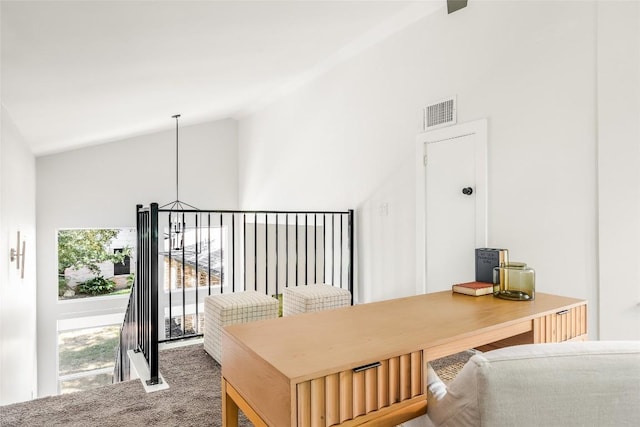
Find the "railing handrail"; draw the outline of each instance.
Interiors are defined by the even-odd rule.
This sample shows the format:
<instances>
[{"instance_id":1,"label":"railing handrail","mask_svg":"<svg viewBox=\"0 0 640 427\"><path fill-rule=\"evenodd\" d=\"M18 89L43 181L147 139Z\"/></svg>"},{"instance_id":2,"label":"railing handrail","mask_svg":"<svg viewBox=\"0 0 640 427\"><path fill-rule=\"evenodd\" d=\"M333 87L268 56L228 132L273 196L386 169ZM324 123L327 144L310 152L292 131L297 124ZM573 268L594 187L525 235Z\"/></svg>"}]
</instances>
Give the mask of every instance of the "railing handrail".
<instances>
[{"instance_id":1,"label":"railing handrail","mask_svg":"<svg viewBox=\"0 0 640 427\"><path fill-rule=\"evenodd\" d=\"M331 211L297 210L293 211L283 210L285 211L277 210L247 210L203 209L168 209L164 208L162 209L158 209L158 212L163 212L168 213L168 212L191 213L211 213L246 214L254 214L258 213L265 214L336 214L334 215L343 214L347 214L354 210L336 211Z\"/></svg>"}]
</instances>

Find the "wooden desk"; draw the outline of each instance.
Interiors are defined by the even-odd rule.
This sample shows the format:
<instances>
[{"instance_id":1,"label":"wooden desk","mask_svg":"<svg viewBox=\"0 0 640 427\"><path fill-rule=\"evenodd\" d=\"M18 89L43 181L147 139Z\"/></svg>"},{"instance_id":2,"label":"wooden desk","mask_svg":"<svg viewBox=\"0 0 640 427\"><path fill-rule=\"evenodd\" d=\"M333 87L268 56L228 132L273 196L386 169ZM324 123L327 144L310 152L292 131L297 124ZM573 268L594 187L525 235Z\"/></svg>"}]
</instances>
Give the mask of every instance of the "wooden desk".
<instances>
[{"instance_id":1,"label":"wooden desk","mask_svg":"<svg viewBox=\"0 0 640 427\"><path fill-rule=\"evenodd\" d=\"M489 296L473 297L451 293L447 291L283 318L229 326L224 329L222 362L223 426L237 426L238 406L256 426L284 427L289 426L307 427L340 425L349 426L362 425L392 426L426 413L426 362L461 351L492 343L496 346L586 339L586 301L577 299L538 293L532 302L507 301ZM360 371L355 368L376 364L371 368Z\"/></svg>"}]
</instances>

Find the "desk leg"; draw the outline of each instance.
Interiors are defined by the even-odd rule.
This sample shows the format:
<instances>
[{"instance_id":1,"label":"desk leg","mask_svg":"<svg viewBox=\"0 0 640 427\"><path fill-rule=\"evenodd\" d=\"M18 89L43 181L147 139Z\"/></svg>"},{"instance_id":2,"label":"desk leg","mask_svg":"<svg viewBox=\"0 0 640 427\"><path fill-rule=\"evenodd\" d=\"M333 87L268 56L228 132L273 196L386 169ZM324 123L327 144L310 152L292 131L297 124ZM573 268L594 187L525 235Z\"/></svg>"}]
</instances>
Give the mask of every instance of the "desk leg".
<instances>
[{"instance_id":1,"label":"desk leg","mask_svg":"<svg viewBox=\"0 0 640 427\"><path fill-rule=\"evenodd\" d=\"M234 400L229 396L227 389L227 383L223 376L222 381L222 388L221 392L222 398L222 427L238 427L238 406Z\"/></svg>"}]
</instances>

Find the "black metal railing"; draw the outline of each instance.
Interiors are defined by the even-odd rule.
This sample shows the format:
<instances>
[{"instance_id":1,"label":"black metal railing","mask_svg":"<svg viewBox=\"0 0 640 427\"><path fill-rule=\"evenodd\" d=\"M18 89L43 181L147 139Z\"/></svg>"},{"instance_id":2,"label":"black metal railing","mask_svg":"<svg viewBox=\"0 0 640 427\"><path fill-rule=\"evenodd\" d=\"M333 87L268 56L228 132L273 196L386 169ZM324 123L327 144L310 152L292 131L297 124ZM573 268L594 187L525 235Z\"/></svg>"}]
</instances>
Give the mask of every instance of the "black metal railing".
<instances>
[{"instance_id":1,"label":"black metal railing","mask_svg":"<svg viewBox=\"0 0 640 427\"><path fill-rule=\"evenodd\" d=\"M151 385L160 383L158 356L158 272L158 205L154 203L147 208L137 204L136 211L137 244L136 249L136 274L120 334L120 346L118 350L114 375L114 382L130 379L130 370L129 351L142 352L149 368L150 377L147 383Z\"/></svg>"},{"instance_id":2,"label":"black metal railing","mask_svg":"<svg viewBox=\"0 0 640 427\"><path fill-rule=\"evenodd\" d=\"M160 341L166 341L202 335L204 297L208 295L252 290L276 297L287 287L316 283L326 283L352 291L353 277L353 211L323 212L188 210L176 211L159 209L159 224L164 236L164 249L160 248L161 276L160 307L165 310L160 315L165 324L165 335ZM176 236L174 224L177 220L182 226L181 236Z\"/></svg>"},{"instance_id":3,"label":"black metal railing","mask_svg":"<svg viewBox=\"0 0 640 427\"><path fill-rule=\"evenodd\" d=\"M119 345L117 348L116 361L114 369L113 383L130 380L130 360L128 354L129 350L138 350L136 331L136 325L133 320L137 318L137 307L135 299L136 295L137 287L134 282L130 295L129 300L120 332Z\"/></svg>"},{"instance_id":4,"label":"black metal railing","mask_svg":"<svg viewBox=\"0 0 640 427\"><path fill-rule=\"evenodd\" d=\"M353 305L354 259L354 211L239 211L223 210L159 209L157 204L151 204L149 208L138 207L138 241L136 282L127 313L132 319L124 318L123 335L135 330L136 340L133 346L144 353L151 370L152 382L157 374L157 346L159 342L202 336L204 321L204 298L209 295L253 290L278 298L284 288L315 283L324 283L347 289L351 292ZM128 346L129 338L122 338ZM127 327L127 321L136 327Z\"/></svg>"}]
</instances>

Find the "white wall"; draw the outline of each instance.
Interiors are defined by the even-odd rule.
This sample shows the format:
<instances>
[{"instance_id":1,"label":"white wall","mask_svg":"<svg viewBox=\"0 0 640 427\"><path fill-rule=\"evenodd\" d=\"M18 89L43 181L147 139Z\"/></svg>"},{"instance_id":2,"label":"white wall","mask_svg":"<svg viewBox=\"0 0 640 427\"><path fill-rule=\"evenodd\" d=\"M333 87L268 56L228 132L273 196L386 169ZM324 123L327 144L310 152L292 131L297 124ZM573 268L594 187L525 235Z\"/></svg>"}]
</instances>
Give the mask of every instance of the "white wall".
<instances>
[{"instance_id":1,"label":"white wall","mask_svg":"<svg viewBox=\"0 0 640 427\"><path fill-rule=\"evenodd\" d=\"M448 16L444 10L422 20L341 65L281 101L240 121L239 133L240 167L240 201L242 208L356 208L358 212L358 298L360 302L412 294L415 288L415 183L414 160L417 112L421 106L457 93L459 123L486 117L489 122L489 246L508 247L513 259L527 262L537 270L537 290L590 299L590 322L597 320L596 115L596 4L588 2L471 2L467 8Z\"/></svg>"},{"instance_id":2,"label":"white wall","mask_svg":"<svg viewBox=\"0 0 640 427\"><path fill-rule=\"evenodd\" d=\"M175 200L175 129L158 133L48 156L37 157L37 202L38 252L40 259L38 266L38 340L39 396L57 394L57 347L56 320L93 315L107 315L124 311L126 297L103 297L87 300L57 302L57 230L64 228L124 228L135 227L135 205L157 202L161 205ZM180 128L180 200L204 209L237 209L237 133L235 120L225 120Z\"/></svg>"},{"instance_id":3,"label":"white wall","mask_svg":"<svg viewBox=\"0 0 640 427\"><path fill-rule=\"evenodd\" d=\"M599 324L601 336L610 339L640 339L640 225L640 2L603 2L599 4L598 15L598 155L600 286L601 313ZM614 317L609 313L618 313Z\"/></svg>"},{"instance_id":4,"label":"white wall","mask_svg":"<svg viewBox=\"0 0 640 427\"><path fill-rule=\"evenodd\" d=\"M629 337L634 326L621 330L609 314L624 311L637 321L638 237L638 192L637 127L628 126L632 119L612 117L622 92L630 117L638 117L637 81L639 58L630 57L623 67L606 67L605 57L618 64L617 47L637 52L638 5L632 2L621 12L615 2L606 10L592 2L470 2L468 7L448 17L444 10L422 20L341 65L268 108L241 120L238 130L233 120L181 128L181 199L202 208L289 209L356 209L358 299L361 303L415 293L415 180L414 161L417 111L423 105L457 93L459 123L486 117L489 121L489 245L509 247L513 258L527 262L538 271L538 290L590 299L590 334L597 337L599 320L602 337ZM57 303L56 232L59 228L133 226L135 204L174 201L174 130L37 159L38 292L38 344L39 396L56 393L56 321L95 313L108 315L123 310L124 300ZM8 195L16 188L9 168L18 165L26 176L20 197L28 197L30 156L14 130L10 139L2 128L0 221L3 242L0 258L7 261L11 221L30 221L28 201L17 211ZM2 325L6 325L5 294L15 289L2 277ZM626 290L620 298L619 285L630 276ZM2 335L2 355L11 342ZM618 124L628 125L618 139ZM612 22L602 18L610 11ZM620 247L625 256L615 256ZM598 313L600 292L602 312ZM20 301L32 304L35 298Z\"/></svg>"},{"instance_id":5,"label":"white wall","mask_svg":"<svg viewBox=\"0 0 640 427\"><path fill-rule=\"evenodd\" d=\"M37 391L36 364L36 184L35 158L26 145L3 106L1 112L0 159L0 348L0 405L28 400L35 396ZM26 242L25 270L23 280L17 270L15 262L10 262L10 248L16 248L16 231L21 232L21 239Z\"/></svg>"}]
</instances>

